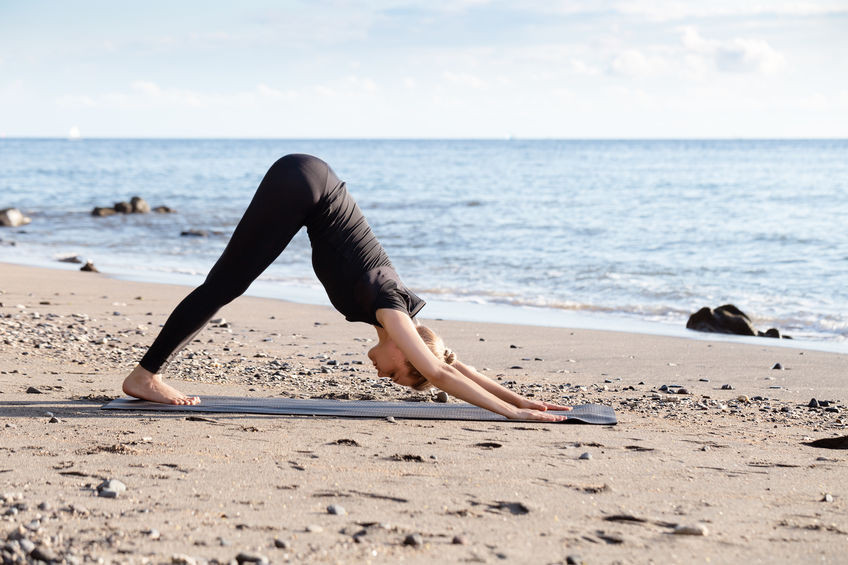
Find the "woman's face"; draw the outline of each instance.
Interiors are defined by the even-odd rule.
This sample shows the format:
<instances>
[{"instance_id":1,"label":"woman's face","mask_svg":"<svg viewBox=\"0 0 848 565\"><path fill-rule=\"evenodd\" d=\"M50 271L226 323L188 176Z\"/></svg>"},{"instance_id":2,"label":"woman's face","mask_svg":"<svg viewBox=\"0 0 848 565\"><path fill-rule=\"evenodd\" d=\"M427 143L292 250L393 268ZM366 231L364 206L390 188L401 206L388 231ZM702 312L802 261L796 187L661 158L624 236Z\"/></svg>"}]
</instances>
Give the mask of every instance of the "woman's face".
<instances>
[{"instance_id":1,"label":"woman's face","mask_svg":"<svg viewBox=\"0 0 848 565\"><path fill-rule=\"evenodd\" d=\"M368 351L368 356L376 369L380 378L388 378L398 384L406 386L412 386L417 380L410 376L405 355L401 352L393 342L389 340L383 340Z\"/></svg>"}]
</instances>

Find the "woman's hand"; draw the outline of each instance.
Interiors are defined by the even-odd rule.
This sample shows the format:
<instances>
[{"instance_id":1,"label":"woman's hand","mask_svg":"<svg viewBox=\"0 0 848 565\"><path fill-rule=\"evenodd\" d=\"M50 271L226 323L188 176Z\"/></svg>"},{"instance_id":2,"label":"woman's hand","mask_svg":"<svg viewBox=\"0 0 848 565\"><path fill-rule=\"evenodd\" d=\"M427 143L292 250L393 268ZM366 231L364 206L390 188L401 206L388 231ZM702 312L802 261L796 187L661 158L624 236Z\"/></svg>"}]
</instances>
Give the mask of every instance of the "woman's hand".
<instances>
[{"instance_id":1,"label":"woman's hand","mask_svg":"<svg viewBox=\"0 0 848 565\"><path fill-rule=\"evenodd\" d=\"M554 411L568 411L572 410L572 407L540 401L536 401L525 399L520 407L526 409L541 411L553 410Z\"/></svg>"},{"instance_id":2,"label":"woman's hand","mask_svg":"<svg viewBox=\"0 0 848 565\"><path fill-rule=\"evenodd\" d=\"M512 414L508 416L510 419L519 420L526 420L550 422L558 422L566 420L567 416L555 414L543 410L527 409L518 409Z\"/></svg>"}]
</instances>

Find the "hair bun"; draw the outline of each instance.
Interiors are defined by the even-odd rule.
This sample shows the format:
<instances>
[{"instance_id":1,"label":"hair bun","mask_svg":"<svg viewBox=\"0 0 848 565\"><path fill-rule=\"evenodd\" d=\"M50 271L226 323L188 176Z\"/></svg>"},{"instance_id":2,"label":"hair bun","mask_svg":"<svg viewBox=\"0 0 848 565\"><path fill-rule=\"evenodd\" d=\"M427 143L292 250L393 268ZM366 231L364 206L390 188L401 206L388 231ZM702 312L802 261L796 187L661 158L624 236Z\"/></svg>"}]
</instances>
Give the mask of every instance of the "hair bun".
<instances>
[{"instance_id":1,"label":"hair bun","mask_svg":"<svg viewBox=\"0 0 848 565\"><path fill-rule=\"evenodd\" d=\"M449 365L453 364L456 360L457 357L455 353L449 349L446 348L444 354L444 361Z\"/></svg>"}]
</instances>

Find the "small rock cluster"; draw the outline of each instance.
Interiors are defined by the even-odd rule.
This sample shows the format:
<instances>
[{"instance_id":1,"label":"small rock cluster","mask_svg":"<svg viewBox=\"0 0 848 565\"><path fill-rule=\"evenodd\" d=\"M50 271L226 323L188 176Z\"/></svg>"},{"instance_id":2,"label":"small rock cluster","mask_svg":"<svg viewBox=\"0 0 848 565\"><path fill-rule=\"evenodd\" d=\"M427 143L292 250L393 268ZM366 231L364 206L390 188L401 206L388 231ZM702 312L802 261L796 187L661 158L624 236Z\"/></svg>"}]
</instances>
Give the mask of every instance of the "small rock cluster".
<instances>
[{"instance_id":1,"label":"small rock cluster","mask_svg":"<svg viewBox=\"0 0 848 565\"><path fill-rule=\"evenodd\" d=\"M0 210L0 226L5 227L17 227L31 223L31 218L27 217L17 208L8 208Z\"/></svg>"},{"instance_id":2,"label":"small rock cluster","mask_svg":"<svg viewBox=\"0 0 848 565\"><path fill-rule=\"evenodd\" d=\"M142 198L138 196L133 196L129 202L123 201L117 202L111 207L95 207L92 211L92 215L98 217L108 216L120 213L124 214L141 213L148 213L152 211L158 213L173 213L176 211L167 206L158 206L151 209L150 205Z\"/></svg>"}]
</instances>

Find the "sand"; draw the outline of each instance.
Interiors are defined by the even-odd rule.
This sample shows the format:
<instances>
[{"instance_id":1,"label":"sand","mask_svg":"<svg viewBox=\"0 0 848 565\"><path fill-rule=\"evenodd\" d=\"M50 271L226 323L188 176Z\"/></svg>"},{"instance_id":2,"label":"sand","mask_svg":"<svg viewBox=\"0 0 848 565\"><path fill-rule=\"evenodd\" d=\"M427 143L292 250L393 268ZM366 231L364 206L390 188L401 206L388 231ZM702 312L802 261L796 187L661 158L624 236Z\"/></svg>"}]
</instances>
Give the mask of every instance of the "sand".
<instances>
[{"instance_id":1,"label":"sand","mask_svg":"<svg viewBox=\"0 0 848 565\"><path fill-rule=\"evenodd\" d=\"M776 347L766 337L759 345L620 333L426 320L464 360L518 391L552 401L605 403L617 409L619 426L346 419L101 411L100 405L120 395L120 384L188 288L113 280L101 274L0 265L0 555L36 548L33 555L70 562L174 563L243 561L357 563L505 562L510 563L751 563L846 562L848 531L847 452L803 446L810 439L848 435L847 355ZM168 381L190 394L219 395L431 400L430 396L379 381L364 356L376 334L365 324L349 324L331 308L244 297L227 306L167 370ZM98 496L97 486L113 478L127 486L115 499ZM689 394L665 394L661 385L681 385ZM808 409L812 397L831 402L826 408Z\"/></svg>"}]
</instances>

